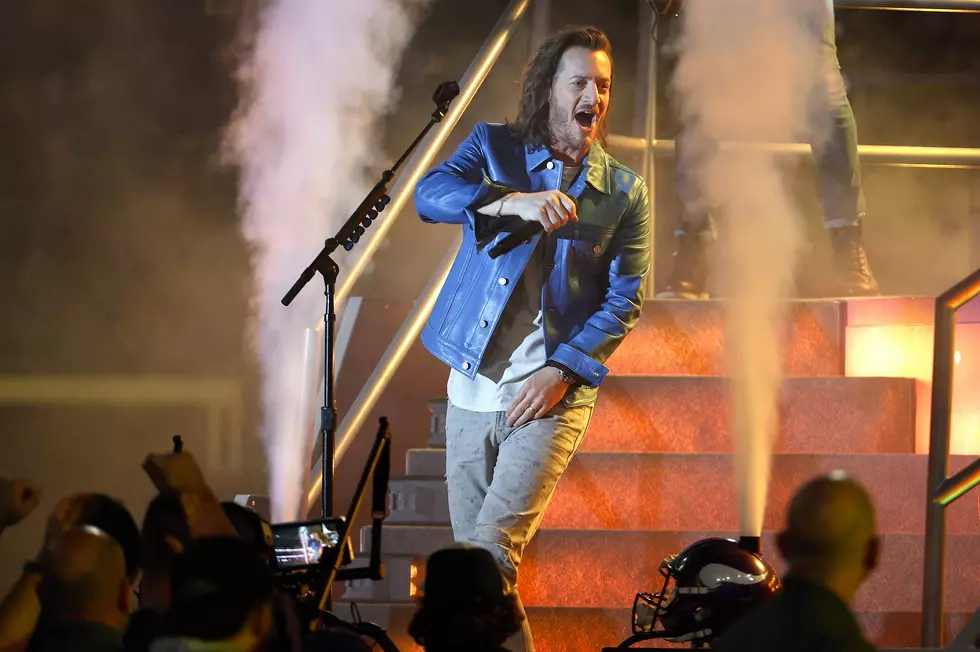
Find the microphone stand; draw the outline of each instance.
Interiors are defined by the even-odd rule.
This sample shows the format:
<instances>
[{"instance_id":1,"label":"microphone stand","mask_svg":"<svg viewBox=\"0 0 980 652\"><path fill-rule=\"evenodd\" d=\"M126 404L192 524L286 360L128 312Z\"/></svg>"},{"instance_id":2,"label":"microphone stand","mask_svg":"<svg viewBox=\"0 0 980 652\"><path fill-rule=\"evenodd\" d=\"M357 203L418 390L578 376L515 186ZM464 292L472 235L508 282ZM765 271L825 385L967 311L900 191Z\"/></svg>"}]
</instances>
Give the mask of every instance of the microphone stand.
<instances>
[{"instance_id":1,"label":"microphone stand","mask_svg":"<svg viewBox=\"0 0 980 652\"><path fill-rule=\"evenodd\" d=\"M334 302L336 283L340 268L331 256L340 245L347 251L351 251L362 235L390 202L387 185L395 177L395 172L415 149L435 124L442 121L449 109L449 104L459 95L459 86L454 80L439 84L432 98L436 108L427 124L408 148L390 169L384 171L379 180L335 235L326 240L323 248L303 271L280 302L287 307L317 272L323 277L325 289L323 403L320 412L320 435L322 448L321 489L321 519L333 516L333 482L335 439L337 425L337 410L335 401L334 350L336 316Z\"/></svg>"}]
</instances>

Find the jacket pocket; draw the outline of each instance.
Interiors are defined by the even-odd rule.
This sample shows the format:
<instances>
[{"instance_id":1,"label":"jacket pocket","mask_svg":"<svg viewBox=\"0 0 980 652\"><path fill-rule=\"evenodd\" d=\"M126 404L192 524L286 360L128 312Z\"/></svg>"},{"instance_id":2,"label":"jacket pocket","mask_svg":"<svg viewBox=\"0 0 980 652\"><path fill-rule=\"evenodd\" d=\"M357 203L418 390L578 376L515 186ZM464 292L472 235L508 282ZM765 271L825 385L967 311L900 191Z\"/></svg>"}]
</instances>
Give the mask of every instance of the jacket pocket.
<instances>
[{"instance_id":1,"label":"jacket pocket","mask_svg":"<svg viewBox=\"0 0 980 652\"><path fill-rule=\"evenodd\" d=\"M605 261L615 233L613 229L607 227L585 224L574 224L571 235L571 251L577 263L588 266L599 266Z\"/></svg>"},{"instance_id":2,"label":"jacket pocket","mask_svg":"<svg viewBox=\"0 0 980 652\"><path fill-rule=\"evenodd\" d=\"M568 243L567 267L568 271L566 279L568 291L566 296L572 301L586 301L590 305L604 294L608 278L609 258L608 254L615 232L611 228L578 224L572 231L572 236Z\"/></svg>"}]
</instances>

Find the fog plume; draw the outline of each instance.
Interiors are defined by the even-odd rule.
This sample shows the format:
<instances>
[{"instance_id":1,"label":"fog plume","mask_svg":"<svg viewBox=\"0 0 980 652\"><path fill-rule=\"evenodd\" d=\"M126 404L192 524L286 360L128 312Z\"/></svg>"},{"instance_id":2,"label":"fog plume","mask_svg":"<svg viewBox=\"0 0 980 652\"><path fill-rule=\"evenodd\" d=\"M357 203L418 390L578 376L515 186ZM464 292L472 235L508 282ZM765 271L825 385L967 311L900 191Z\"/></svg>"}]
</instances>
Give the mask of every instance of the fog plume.
<instances>
[{"instance_id":1,"label":"fog plume","mask_svg":"<svg viewBox=\"0 0 980 652\"><path fill-rule=\"evenodd\" d=\"M825 10L822 0L689 0L685 4L675 91L679 97L684 129L695 130L697 138L724 144L697 170L705 198L719 221L719 241L714 275L721 283L722 294L732 298L727 313L726 346L732 382L732 408L737 488L741 535L757 536L761 533L770 471L772 445L777 433L781 365L779 344L784 335L782 301L792 288L796 257L804 236L800 215L785 187L775 157L757 148L734 145L740 142L807 142L807 101L819 71L819 26Z\"/></svg>"},{"instance_id":2,"label":"fog plume","mask_svg":"<svg viewBox=\"0 0 980 652\"><path fill-rule=\"evenodd\" d=\"M228 155L240 170L241 229L254 250L254 341L262 375L262 438L267 454L273 519L296 519L309 471L313 414L300 413L303 405L319 405L309 397L317 388L303 384L305 331L323 319L323 282L317 276L287 309L280 304L281 298L328 237L332 236L361 200L384 164L380 150L379 120L398 99L394 91L399 62L426 0L267 0L246 30L246 50L239 70L240 104L228 132ZM343 266L343 250L334 258Z\"/></svg>"}]
</instances>

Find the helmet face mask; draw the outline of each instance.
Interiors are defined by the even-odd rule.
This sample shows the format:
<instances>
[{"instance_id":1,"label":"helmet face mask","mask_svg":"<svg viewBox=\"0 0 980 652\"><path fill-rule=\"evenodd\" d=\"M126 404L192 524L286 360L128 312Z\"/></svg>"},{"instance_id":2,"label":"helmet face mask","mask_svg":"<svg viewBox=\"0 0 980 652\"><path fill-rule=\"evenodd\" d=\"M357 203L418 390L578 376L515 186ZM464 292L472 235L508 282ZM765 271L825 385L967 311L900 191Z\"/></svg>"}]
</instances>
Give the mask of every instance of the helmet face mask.
<instances>
[{"instance_id":1,"label":"helmet face mask","mask_svg":"<svg viewBox=\"0 0 980 652\"><path fill-rule=\"evenodd\" d=\"M638 593L635 598L632 616L633 634L645 634L652 638L661 638L674 642L706 643L720 634L737 618L760 602L778 593L781 584L774 570L758 556L739 547L735 540L712 538L696 542L680 553L664 559L658 570L665 579L661 590L654 593Z\"/></svg>"},{"instance_id":2,"label":"helmet face mask","mask_svg":"<svg viewBox=\"0 0 980 652\"><path fill-rule=\"evenodd\" d=\"M632 626L634 634L653 631L658 618L662 618L665 614L674 597L676 587L670 585L674 579L671 563L678 555L671 555L663 560L658 569L660 574L665 578L660 591L652 593L638 593L635 598L632 616Z\"/></svg>"}]
</instances>

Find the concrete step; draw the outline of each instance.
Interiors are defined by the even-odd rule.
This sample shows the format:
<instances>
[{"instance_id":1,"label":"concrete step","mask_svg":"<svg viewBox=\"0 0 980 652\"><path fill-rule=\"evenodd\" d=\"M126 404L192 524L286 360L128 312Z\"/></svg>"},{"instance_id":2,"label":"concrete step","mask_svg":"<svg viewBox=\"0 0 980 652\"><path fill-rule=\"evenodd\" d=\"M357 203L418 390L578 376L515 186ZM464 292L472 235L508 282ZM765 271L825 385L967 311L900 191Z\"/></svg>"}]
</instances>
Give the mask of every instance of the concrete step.
<instances>
[{"instance_id":1,"label":"concrete step","mask_svg":"<svg viewBox=\"0 0 980 652\"><path fill-rule=\"evenodd\" d=\"M617 375L665 374L670 375L717 375L725 373L724 355L726 302L719 300L690 301L686 300L651 300L644 302L642 315L637 325L607 363L611 373ZM844 301L823 300L818 301L794 301L788 303L787 330L782 349L785 374L799 376L843 376Z\"/></svg>"},{"instance_id":2,"label":"concrete step","mask_svg":"<svg viewBox=\"0 0 980 652\"><path fill-rule=\"evenodd\" d=\"M732 531L715 531L541 530L526 550L519 580L521 598L527 606L569 607L630 608L636 592L659 590L661 579L657 569L664 558L707 536L734 536ZM883 534L880 567L872 573L856 598L854 608L859 611L894 612L914 612L920 610L923 554L923 535ZM384 602L408 601L412 563L417 567L417 582L424 579L425 559L429 554L452 543L450 527L394 527L386 531L384 546L388 575L385 581L354 586L345 599ZM946 610L968 612L980 606L980 535L953 535L948 537L947 551ZM778 555L774 535L768 531L763 538L763 552L780 573L785 572L784 564Z\"/></svg>"},{"instance_id":3,"label":"concrete step","mask_svg":"<svg viewBox=\"0 0 980 652\"><path fill-rule=\"evenodd\" d=\"M599 529L694 530L709 529L736 530L738 526L733 454L663 454L579 453L562 478L543 521L543 527L563 529ZM925 527L925 487L928 457L913 455L822 455L782 454L773 457L764 528L781 529L789 500L798 487L815 475L839 469L864 482L875 502L880 532L921 534ZM390 484L390 524L420 523L449 524L447 491L444 478L445 454L442 450L412 450L408 456L410 469L421 477L394 478ZM947 511L947 531L958 534L980 534L980 520L975 501L967 498L951 505ZM951 474L970 463L971 457L953 456L950 463Z\"/></svg>"},{"instance_id":4,"label":"concrete step","mask_svg":"<svg viewBox=\"0 0 980 652\"><path fill-rule=\"evenodd\" d=\"M630 609L528 607L527 611L533 633L537 652L597 652L603 647L615 647L630 634ZM857 616L866 637L877 647L901 648L918 646L922 616L917 612L859 612ZM402 652L421 652L422 648L416 646L406 632L416 607L410 604L357 603L362 619L374 622L384 627ZM965 625L971 614L963 613L948 613L946 617L946 640L951 640ZM350 603L344 600L336 604L335 613L349 619ZM664 643L657 647L686 647Z\"/></svg>"},{"instance_id":5,"label":"concrete step","mask_svg":"<svg viewBox=\"0 0 980 652\"><path fill-rule=\"evenodd\" d=\"M733 452L730 422L729 378L708 376L609 377L602 385L583 451L624 452ZM780 398L780 436L775 446L778 453L914 453L916 386L912 379L839 377L835 378L788 378L784 381ZM433 429L429 444L445 445L445 405L430 401Z\"/></svg>"}]
</instances>

